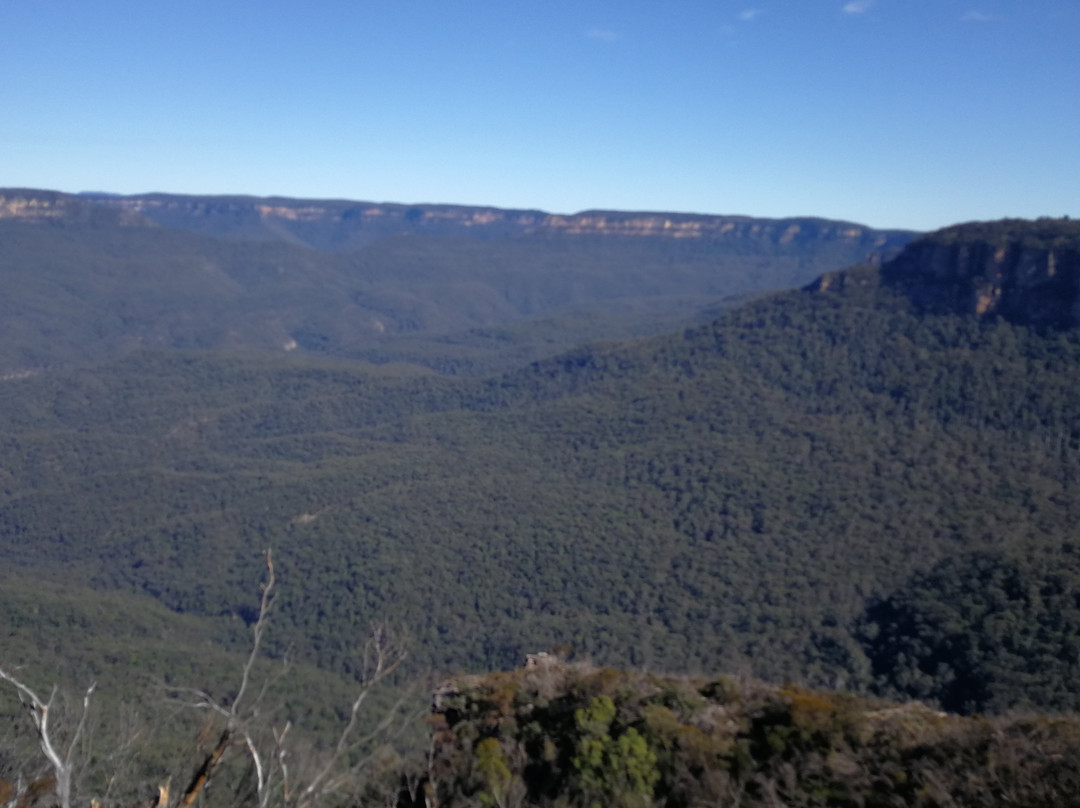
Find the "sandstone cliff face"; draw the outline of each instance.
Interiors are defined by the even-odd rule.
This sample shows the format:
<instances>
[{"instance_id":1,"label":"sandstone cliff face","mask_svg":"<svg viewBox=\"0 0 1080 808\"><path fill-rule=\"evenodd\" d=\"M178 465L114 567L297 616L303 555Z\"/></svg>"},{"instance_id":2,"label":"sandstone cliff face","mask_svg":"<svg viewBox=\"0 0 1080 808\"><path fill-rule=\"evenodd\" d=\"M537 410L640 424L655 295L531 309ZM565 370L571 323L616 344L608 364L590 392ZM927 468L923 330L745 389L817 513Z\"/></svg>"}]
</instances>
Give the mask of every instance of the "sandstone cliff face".
<instances>
[{"instance_id":1,"label":"sandstone cliff face","mask_svg":"<svg viewBox=\"0 0 1080 808\"><path fill-rule=\"evenodd\" d=\"M812 218L770 219L673 213L588 211L569 215L551 214L541 211L446 205L415 205L241 197L195 197L155 194L129 197L90 197L100 205L135 213L163 225L247 238L283 239L303 242L320 249L348 249L381 237L399 234L500 238L520 236L597 236L729 241L748 240L784 246L828 240L860 246L869 261L892 256L915 235L908 231L882 231L850 223Z\"/></svg>"},{"instance_id":2,"label":"sandstone cliff face","mask_svg":"<svg viewBox=\"0 0 1080 808\"><path fill-rule=\"evenodd\" d=\"M1042 327L1072 328L1080 324L1080 225L1066 220L1040 220L1036 222L1007 220L1003 222L955 226L910 243L902 253L883 267L882 281L908 296L920 310L938 313L955 313L1000 317L1016 323Z\"/></svg>"},{"instance_id":3,"label":"sandstone cliff face","mask_svg":"<svg viewBox=\"0 0 1080 808\"><path fill-rule=\"evenodd\" d=\"M806 217L779 219L673 213L594 211L565 215L537 211L449 205L410 205L332 200L238 197L200 197L163 194L116 196L101 194L71 195L48 191L0 189L0 219L46 222L105 220L131 225L150 224L245 240L283 241L324 250L350 250L387 236L412 235L498 239L528 236L551 237L594 237L704 241L798 249L802 245L832 243L849 247L861 258L874 264L893 256L915 235L909 231L877 230L852 223Z\"/></svg>"},{"instance_id":4,"label":"sandstone cliff face","mask_svg":"<svg viewBox=\"0 0 1080 808\"><path fill-rule=\"evenodd\" d=\"M69 202L58 195L31 195L15 191L0 194L0 219L18 219L31 221L61 218L70 207Z\"/></svg>"},{"instance_id":5,"label":"sandstone cliff face","mask_svg":"<svg viewBox=\"0 0 1080 808\"><path fill-rule=\"evenodd\" d=\"M103 207L71 195L55 192L25 189L0 189L0 220L16 220L29 223L91 222L106 222L124 225L145 225L151 224L134 210Z\"/></svg>"}]
</instances>

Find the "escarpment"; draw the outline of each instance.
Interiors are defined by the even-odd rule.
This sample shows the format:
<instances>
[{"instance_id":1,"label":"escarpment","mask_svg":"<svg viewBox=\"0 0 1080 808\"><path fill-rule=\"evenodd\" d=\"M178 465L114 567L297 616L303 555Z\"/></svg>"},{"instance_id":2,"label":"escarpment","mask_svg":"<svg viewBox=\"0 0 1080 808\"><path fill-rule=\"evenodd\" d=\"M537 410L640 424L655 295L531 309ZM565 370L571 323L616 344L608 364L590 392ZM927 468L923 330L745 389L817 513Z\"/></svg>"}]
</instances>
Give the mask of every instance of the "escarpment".
<instances>
[{"instance_id":1,"label":"escarpment","mask_svg":"<svg viewBox=\"0 0 1080 808\"><path fill-rule=\"evenodd\" d=\"M406 234L493 240L520 237L596 237L702 241L792 248L825 243L848 245L860 260L879 261L893 256L915 234L901 230L880 230L853 223L810 217L767 219L736 215L712 215L670 212L640 212L593 210L564 215L535 210L441 204L405 204L339 200L306 200L277 197L219 196L192 196L168 194L150 194L130 196L88 194L81 197L103 207L135 214L167 227L256 240L284 240L321 249L349 250L386 236Z\"/></svg>"},{"instance_id":2,"label":"escarpment","mask_svg":"<svg viewBox=\"0 0 1080 808\"><path fill-rule=\"evenodd\" d=\"M912 301L918 310L930 313L954 313L1001 317L1013 323L1042 328L1073 328L1080 324L1080 223L1062 219L1043 219L1036 221L1011 220L953 226L914 241L882 268L882 282L900 291Z\"/></svg>"}]
</instances>

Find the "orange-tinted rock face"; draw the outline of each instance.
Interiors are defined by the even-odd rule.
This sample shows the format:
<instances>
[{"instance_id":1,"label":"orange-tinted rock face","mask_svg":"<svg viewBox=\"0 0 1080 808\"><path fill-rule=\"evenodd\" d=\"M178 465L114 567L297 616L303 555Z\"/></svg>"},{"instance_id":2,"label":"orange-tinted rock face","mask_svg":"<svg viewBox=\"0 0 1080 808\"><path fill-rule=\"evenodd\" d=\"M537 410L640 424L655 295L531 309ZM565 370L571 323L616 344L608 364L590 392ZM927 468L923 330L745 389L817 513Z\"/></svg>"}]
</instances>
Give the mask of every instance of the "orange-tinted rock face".
<instances>
[{"instance_id":1,"label":"orange-tinted rock face","mask_svg":"<svg viewBox=\"0 0 1080 808\"><path fill-rule=\"evenodd\" d=\"M895 247L909 239L911 234L897 231L876 231L848 223L811 219L756 219L748 217L687 214L590 211L573 214L552 214L539 211L444 205L412 205L235 197L195 197L164 195L126 197L95 197L95 203L136 213L163 224L182 227L182 221L217 217L234 221L320 225L342 232L364 231L373 236L402 232L476 236L529 235L603 236L684 239L752 239L784 245L813 240L865 242L870 250Z\"/></svg>"},{"instance_id":2,"label":"orange-tinted rock face","mask_svg":"<svg viewBox=\"0 0 1080 808\"><path fill-rule=\"evenodd\" d=\"M1031 232L1036 223L1001 223L996 229L991 225L952 228L915 241L884 268L884 281L905 292L922 310L941 313L951 312L981 316L998 315L1010 321L1040 327L1075 327L1080 321L1080 234L1072 235L1072 223L1062 222L1060 233L1056 236L1048 222L1042 222L1043 229L1037 237Z\"/></svg>"},{"instance_id":3,"label":"orange-tinted rock face","mask_svg":"<svg viewBox=\"0 0 1080 808\"><path fill-rule=\"evenodd\" d=\"M109 208L94 203L79 197L58 192L16 189L0 189L0 220L15 220L28 223L69 222L106 222L122 225L147 225L151 223L132 210Z\"/></svg>"},{"instance_id":4,"label":"orange-tinted rock face","mask_svg":"<svg viewBox=\"0 0 1080 808\"><path fill-rule=\"evenodd\" d=\"M65 214L67 204L63 198L30 196L21 195L17 193L0 195L0 219L42 220L60 218Z\"/></svg>"}]
</instances>

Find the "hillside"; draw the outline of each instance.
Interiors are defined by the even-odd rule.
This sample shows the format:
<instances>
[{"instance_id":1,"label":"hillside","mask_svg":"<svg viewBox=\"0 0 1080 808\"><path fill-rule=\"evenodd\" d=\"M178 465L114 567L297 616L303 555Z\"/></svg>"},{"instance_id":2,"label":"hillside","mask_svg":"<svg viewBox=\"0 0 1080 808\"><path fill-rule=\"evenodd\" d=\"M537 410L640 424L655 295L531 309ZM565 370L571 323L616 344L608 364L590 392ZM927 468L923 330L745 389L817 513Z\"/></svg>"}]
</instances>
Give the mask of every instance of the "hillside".
<instances>
[{"instance_id":1,"label":"hillside","mask_svg":"<svg viewBox=\"0 0 1080 808\"><path fill-rule=\"evenodd\" d=\"M944 559L928 572L918 574L885 600L871 604L865 614L860 631L879 689L899 697L933 699L952 712L992 712L1048 706L1075 711L1080 707L1080 563L1075 544L1019 545Z\"/></svg>"},{"instance_id":2,"label":"hillside","mask_svg":"<svg viewBox=\"0 0 1080 808\"><path fill-rule=\"evenodd\" d=\"M938 562L975 553L1025 552L1070 541L1077 516L1080 334L1072 330L1034 329L999 316L924 312L889 279L890 266L855 269L807 288L748 303L708 324L660 337L583 348L488 379L454 379L400 366L374 367L295 355L274 359L207 352L140 353L97 367L14 379L0 386L3 561L29 574L92 582L98 589L152 596L171 609L207 617L237 611L267 545L279 552L283 599L275 654L289 646L323 668L343 669L349 632L378 616L392 616L410 627L418 668L484 670L512 665L527 652L565 642L600 662L684 671L743 670L770 679L870 687L878 676L862 630L866 611ZM1061 708L1061 686L1045 682L1029 703ZM1017 694L1002 692L986 703L1005 708Z\"/></svg>"},{"instance_id":3,"label":"hillside","mask_svg":"<svg viewBox=\"0 0 1080 808\"><path fill-rule=\"evenodd\" d=\"M482 375L516 367L596 339L628 338L667 331L708 318L730 297L802 284L826 270L894 252L913 235L821 220L766 220L657 214L587 214L565 217L491 209L389 206L304 200L208 199L170 196L89 198L18 189L0 191L0 272L6 283L0 308L0 376L115 358L140 349L221 349L328 356L379 362L409 361L444 372Z\"/></svg>"}]
</instances>

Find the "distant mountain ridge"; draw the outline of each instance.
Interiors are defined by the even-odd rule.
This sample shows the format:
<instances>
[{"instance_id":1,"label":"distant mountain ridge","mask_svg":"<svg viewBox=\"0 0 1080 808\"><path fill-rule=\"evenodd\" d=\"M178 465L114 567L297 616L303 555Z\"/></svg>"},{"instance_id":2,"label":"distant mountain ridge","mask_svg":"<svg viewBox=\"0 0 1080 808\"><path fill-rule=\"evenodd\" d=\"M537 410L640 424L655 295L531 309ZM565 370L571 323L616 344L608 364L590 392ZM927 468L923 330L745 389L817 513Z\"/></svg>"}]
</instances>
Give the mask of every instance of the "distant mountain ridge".
<instances>
[{"instance_id":1,"label":"distant mountain ridge","mask_svg":"<svg viewBox=\"0 0 1080 808\"><path fill-rule=\"evenodd\" d=\"M139 348L229 348L267 352L296 351L381 362L408 361L446 372L475 374L507 369L598 339L626 338L668 331L713 318L728 298L805 284L825 271L893 256L914 234L817 219L770 220L677 214L592 212L563 217L535 211L441 205L407 205L244 197L194 197L160 194L131 197L13 189L0 191L0 274L5 280L5 299L0 302L0 374L101 359Z\"/></svg>"},{"instance_id":2,"label":"distant mountain ridge","mask_svg":"<svg viewBox=\"0 0 1080 808\"><path fill-rule=\"evenodd\" d=\"M867 260L891 256L914 235L911 231L876 229L849 222L807 217L773 219L734 215L591 210L570 214L557 214L531 209L504 209L488 206L381 203L358 201L239 196L196 196L159 193L125 196L94 192L73 196L22 189L0 189L0 217L31 214L52 218L77 200L139 216L161 225L213 235L259 240L281 240L329 250L349 250L391 235L407 234L494 239L528 236L617 236L642 238L762 241L780 245L807 243L822 240L843 242L862 249Z\"/></svg>"}]
</instances>

